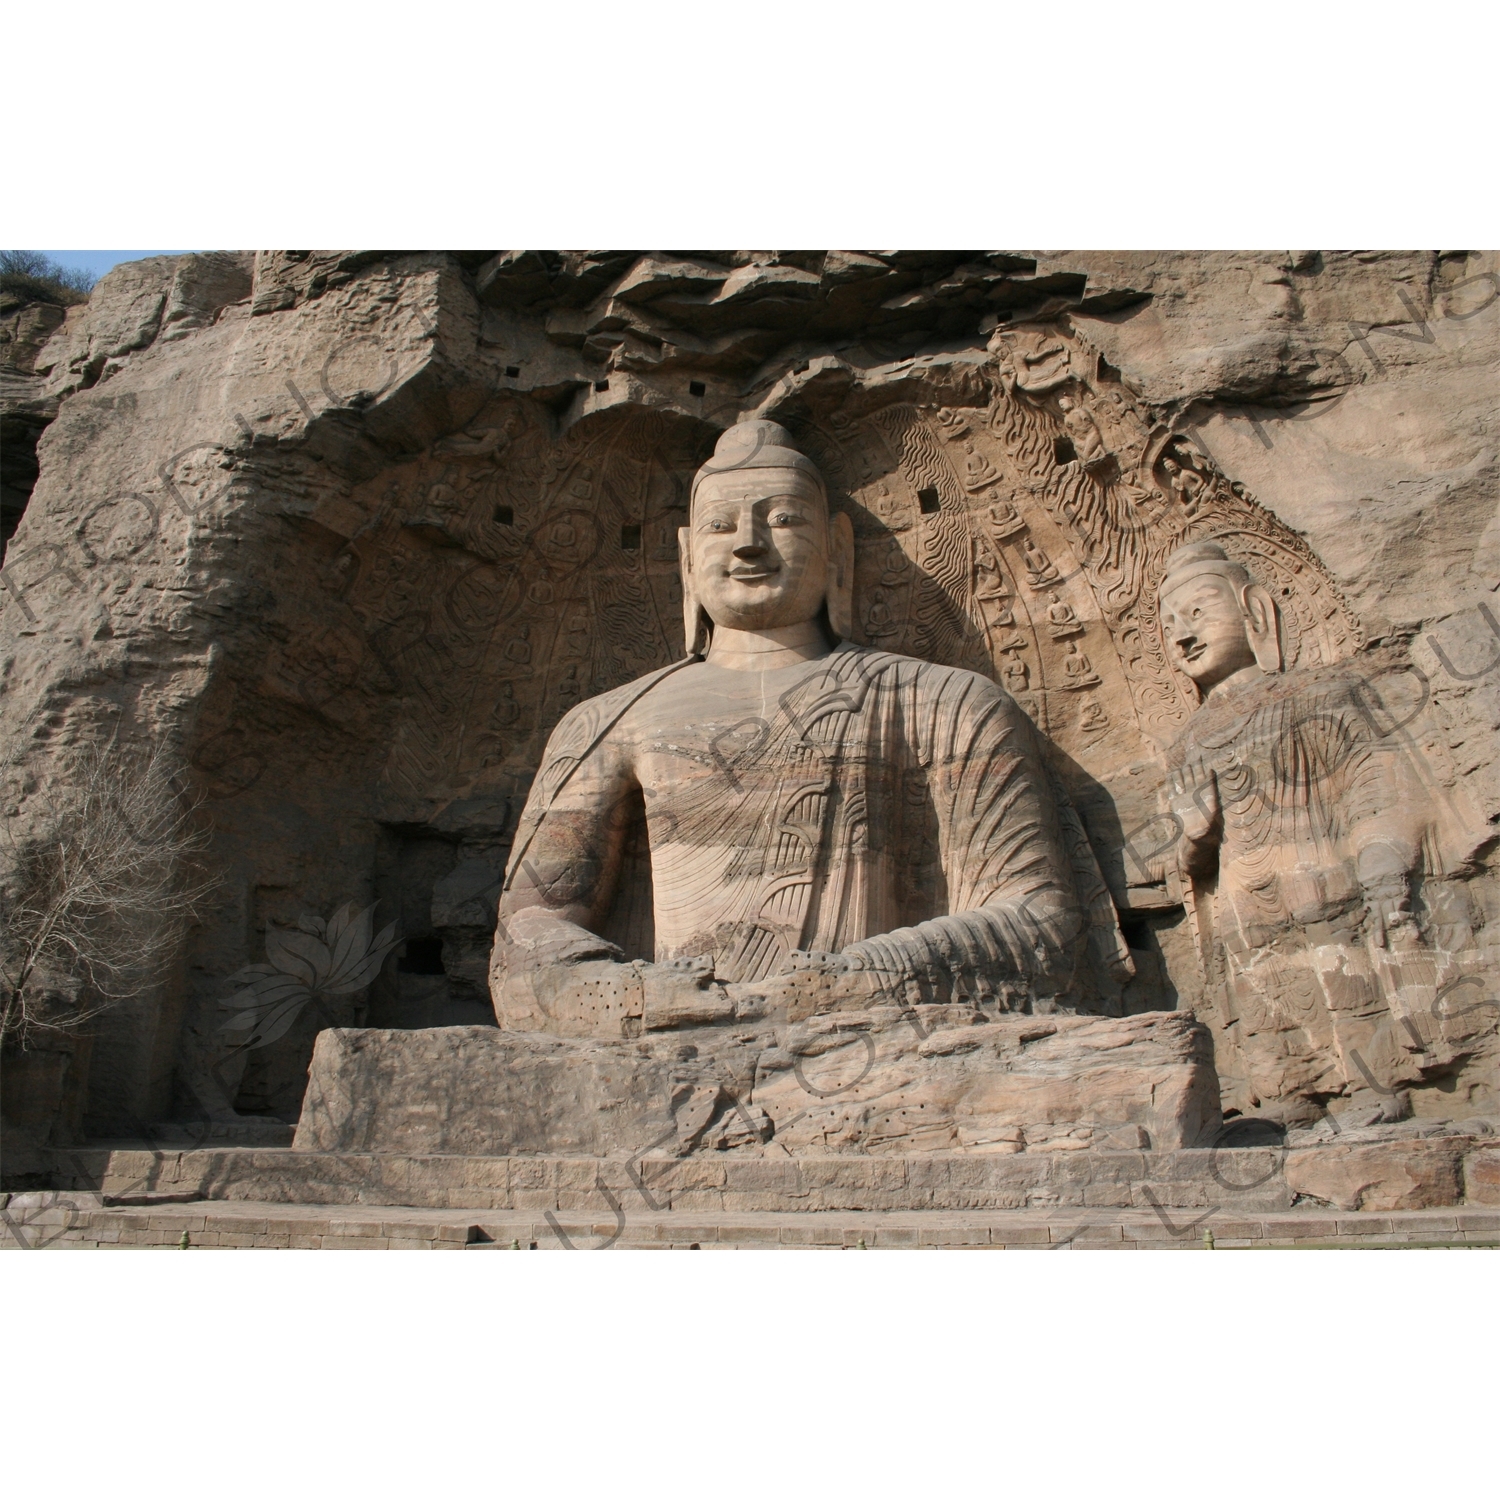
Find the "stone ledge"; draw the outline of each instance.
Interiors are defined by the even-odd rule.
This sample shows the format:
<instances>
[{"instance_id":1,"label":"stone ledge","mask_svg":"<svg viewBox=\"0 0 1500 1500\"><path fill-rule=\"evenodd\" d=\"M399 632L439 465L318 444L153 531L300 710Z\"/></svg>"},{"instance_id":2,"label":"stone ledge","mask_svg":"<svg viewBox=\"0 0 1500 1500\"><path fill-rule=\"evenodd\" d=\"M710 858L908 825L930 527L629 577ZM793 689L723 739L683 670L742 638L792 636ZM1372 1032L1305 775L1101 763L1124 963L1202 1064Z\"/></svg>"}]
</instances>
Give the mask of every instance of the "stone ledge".
<instances>
[{"instance_id":1,"label":"stone ledge","mask_svg":"<svg viewBox=\"0 0 1500 1500\"><path fill-rule=\"evenodd\" d=\"M1240 1218L1290 1210L1298 1194L1325 1219L1353 1211L1385 1213L1457 1206L1478 1176L1471 1164L1494 1154L1492 1137L1452 1137L1347 1146L1104 1151L797 1157L713 1153L682 1159L603 1157L484 1157L331 1153L265 1148L230 1148L187 1152L87 1149L53 1153L62 1190L59 1212L120 1202L134 1229L162 1218L202 1214L201 1201L508 1212L612 1214L619 1208L695 1213L838 1212L994 1212L1071 1209L1106 1215L1129 1210L1174 1218L1214 1209ZM29 1210L41 1208L37 1194L18 1194L13 1201ZM1472 1207L1492 1206L1484 1193Z\"/></svg>"},{"instance_id":2,"label":"stone ledge","mask_svg":"<svg viewBox=\"0 0 1500 1500\"><path fill-rule=\"evenodd\" d=\"M1129 1209L1105 1218L1098 1211L800 1213L755 1214L632 1212L606 1223L590 1216L393 1209L376 1216L331 1217L324 1206L246 1203L213 1204L202 1216L151 1216L145 1227L128 1227L138 1218L121 1209L87 1208L68 1226L42 1226L43 1209L19 1211L4 1248L22 1248L18 1239L31 1235L39 1248L179 1248L186 1224L190 1248L323 1249L697 1248L752 1249L1207 1249L1203 1229L1213 1230L1214 1248L1500 1248L1500 1216L1485 1210L1418 1211L1368 1216L1296 1212L1232 1218L1217 1213L1173 1227L1157 1216Z\"/></svg>"}]
</instances>

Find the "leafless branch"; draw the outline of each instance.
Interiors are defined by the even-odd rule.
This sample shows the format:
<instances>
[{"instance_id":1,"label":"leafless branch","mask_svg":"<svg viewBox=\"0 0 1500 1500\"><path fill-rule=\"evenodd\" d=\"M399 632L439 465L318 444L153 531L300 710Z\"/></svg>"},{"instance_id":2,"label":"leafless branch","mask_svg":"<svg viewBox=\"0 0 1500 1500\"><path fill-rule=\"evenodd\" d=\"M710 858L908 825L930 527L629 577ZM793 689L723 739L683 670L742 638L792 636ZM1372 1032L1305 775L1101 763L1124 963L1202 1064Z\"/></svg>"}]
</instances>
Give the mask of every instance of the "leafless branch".
<instances>
[{"instance_id":1,"label":"leafless branch","mask_svg":"<svg viewBox=\"0 0 1500 1500\"><path fill-rule=\"evenodd\" d=\"M76 1031L102 1011L146 992L163 977L187 930L220 882L198 866L210 834L198 825L198 803L175 784L167 751L158 745L143 756L130 754L115 741L83 750L71 775L44 793L41 822L23 843L6 823L13 858L0 944L0 1040L24 1048L41 1033Z\"/></svg>"}]
</instances>

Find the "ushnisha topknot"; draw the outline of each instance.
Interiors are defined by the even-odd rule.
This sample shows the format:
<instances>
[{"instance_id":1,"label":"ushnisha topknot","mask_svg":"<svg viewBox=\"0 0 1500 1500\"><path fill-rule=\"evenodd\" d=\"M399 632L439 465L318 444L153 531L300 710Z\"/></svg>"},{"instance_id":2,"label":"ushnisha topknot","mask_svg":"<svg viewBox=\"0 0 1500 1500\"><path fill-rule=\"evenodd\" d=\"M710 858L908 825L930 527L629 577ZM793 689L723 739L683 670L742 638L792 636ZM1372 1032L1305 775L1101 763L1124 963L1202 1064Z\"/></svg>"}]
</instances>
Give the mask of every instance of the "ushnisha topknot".
<instances>
[{"instance_id":1,"label":"ushnisha topknot","mask_svg":"<svg viewBox=\"0 0 1500 1500\"><path fill-rule=\"evenodd\" d=\"M792 437L784 427L772 421L756 419L740 422L726 429L718 439L713 455L698 471L693 480L692 495L694 499L703 480L714 475L749 469L772 469L795 470L812 478L827 501L826 484L813 461L794 447Z\"/></svg>"},{"instance_id":2,"label":"ushnisha topknot","mask_svg":"<svg viewBox=\"0 0 1500 1500\"><path fill-rule=\"evenodd\" d=\"M1252 581L1248 570L1241 564L1231 559L1221 545L1212 541L1202 540L1189 543L1177 549L1169 556L1158 591L1160 595L1200 574L1212 573L1227 579L1238 587L1243 587Z\"/></svg>"}]
</instances>

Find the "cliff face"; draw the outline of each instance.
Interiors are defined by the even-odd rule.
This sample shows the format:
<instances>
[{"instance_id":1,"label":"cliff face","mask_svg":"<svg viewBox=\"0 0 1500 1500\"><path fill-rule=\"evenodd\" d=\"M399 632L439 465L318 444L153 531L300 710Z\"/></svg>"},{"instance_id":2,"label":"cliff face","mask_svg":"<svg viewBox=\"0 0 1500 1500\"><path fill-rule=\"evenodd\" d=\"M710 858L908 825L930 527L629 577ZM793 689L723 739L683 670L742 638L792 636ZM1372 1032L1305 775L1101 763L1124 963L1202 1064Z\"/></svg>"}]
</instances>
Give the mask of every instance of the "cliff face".
<instances>
[{"instance_id":1,"label":"cliff face","mask_svg":"<svg viewBox=\"0 0 1500 1500\"><path fill-rule=\"evenodd\" d=\"M35 373L35 363L44 346L66 318L66 309L58 303L38 301L22 291L0 289L0 564L38 476L35 447L42 432L57 413L57 401L44 392L44 379Z\"/></svg>"},{"instance_id":2,"label":"cliff face","mask_svg":"<svg viewBox=\"0 0 1500 1500\"><path fill-rule=\"evenodd\" d=\"M1500 346L1500 257L1490 254L266 252L157 258L117 268L66 318L7 322L6 416L38 434L39 473L4 567L0 630L9 857L45 834L48 791L66 786L86 745L164 746L198 797L223 890L167 981L98 1020L89 1057L60 1040L26 1120L54 1136L198 1114L295 1117L316 1032L330 1025L486 1024L485 968L497 880L545 734L567 708L682 651L675 545L689 476L723 426L755 411L788 423L816 449L860 536L861 638L1014 676L1008 680L1066 755L1096 848L1139 943L1133 1009L1200 1002L1203 983L1176 894L1130 841L1157 808L1166 746L1189 710L1183 684L1128 635L1148 630L1151 561L1188 523L1144 548L1129 607L1077 605L1104 698L1081 716L1041 623L1018 648L1003 646L982 619L984 557L942 541L939 517L1055 493L973 442L1001 360L1067 361L1120 483L1173 517L1172 462L1199 476L1216 497L1205 512L1275 570L1308 661L1367 661L1392 712L1448 809L1440 873L1478 944L1500 914L1486 862L1500 808L1494 732L1500 721L1500 467L1495 424ZM404 942L369 988L336 993L312 948L302 953L309 1001L267 1045L241 1049L224 1027L231 975L304 938L346 902L397 923ZM1083 482L1088 435L1057 430L1042 454L1061 507ZM1070 572L1065 521L1036 509L1063 583L1097 566L1083 545Z\"/></svg>"}]
</instances>

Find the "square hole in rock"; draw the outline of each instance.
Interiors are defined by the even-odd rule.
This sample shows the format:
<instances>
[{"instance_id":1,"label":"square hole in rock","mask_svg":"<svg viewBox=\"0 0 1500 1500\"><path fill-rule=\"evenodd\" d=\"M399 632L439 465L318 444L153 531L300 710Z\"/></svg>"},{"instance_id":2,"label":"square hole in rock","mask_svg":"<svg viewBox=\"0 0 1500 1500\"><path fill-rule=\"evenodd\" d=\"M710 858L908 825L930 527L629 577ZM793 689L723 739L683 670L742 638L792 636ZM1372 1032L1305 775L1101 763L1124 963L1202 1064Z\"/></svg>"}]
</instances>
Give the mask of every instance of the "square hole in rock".
<instances>
[{"instance_id":1,"label":"square hole in rock","mask_svg":"<svg viewBox=\"0 0 1500 1500\"><path fill-rule=\"evenodd\" d=\"M493 520L496 525L512 526L514 522L514 511L512 506L498 503L493 509Z\"/></svg>"},{"instance_id":2,"label":"square hole in rock","mask_svg":"<svg viewBox=\"0 0 1500 1500\"><path fill-rule=\"evenodd\" d=\"M594 390L597 392L606 392L609 388L609 381L607 379L594 382Z\"/></svg>"},{"instance_id":3,"label":"square hole in rock","mask_svg":"<svg viewBox=\"0 0 1500 1500\"><path fill-rule=\"evenodd\" d=\"M1070 438L1061 436L1054 440L1054 452L1056 462L1060 465L1074 461L1077 455L1074 445Z\"/></svg>"},{"instance_id":4,"label":"square hole in rock","mask_svg":"<svg viewBox=\"0 0 1500 1500\"><path fill-rule=\"evenodd\" d=\"M638 551L641 544L642 527L637 524L626 524L621 527L620 543L623 550L630 551Z\"/></svg>"},{"instance_id":5,"label":"square hole in rock","mask_svg":"<svg viewBox=\"0 0 1500 1500\"><path fill-rule=\"evenodd\" d=\"M706 383L699 381L690 381L688 387L690 395L696 398L704 396L706 392Z\"/></svg>"},{"instance_id":6,"label":"square hole in rock","mask_svg":"<svg viewBox=\"0 0 1500 1500\"><path fill-rule=\"evenodd\" d=\"M413 938L406 941L397 964L398 971L406 973L436 975L445 973L443 962L443 941L439 938Z\"/></svg>"},{"instance_id":7,"label":"square hole in rock","mask_svg":"<svg viewBox=\"0 0 1500 1500\"><path fill-rule=\"evenodd\" d=\"M505 373L508 378L518 378L521 372L519 366L507 366Z\"/></svg>"},{"instance_id":8,"label":"square hole in rock","mask_svg":"<svg viewBox=\"0 0 1500 1500\"><path fill-rule=\"evenodd\" d=\"M919 490L918 495L920 508L923 513L932 514L940 511L940 496L938 490L934 487L929 487Z\"/></svg>"}]
</instances>

